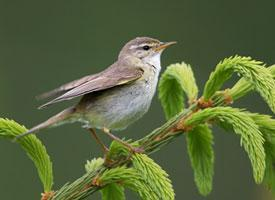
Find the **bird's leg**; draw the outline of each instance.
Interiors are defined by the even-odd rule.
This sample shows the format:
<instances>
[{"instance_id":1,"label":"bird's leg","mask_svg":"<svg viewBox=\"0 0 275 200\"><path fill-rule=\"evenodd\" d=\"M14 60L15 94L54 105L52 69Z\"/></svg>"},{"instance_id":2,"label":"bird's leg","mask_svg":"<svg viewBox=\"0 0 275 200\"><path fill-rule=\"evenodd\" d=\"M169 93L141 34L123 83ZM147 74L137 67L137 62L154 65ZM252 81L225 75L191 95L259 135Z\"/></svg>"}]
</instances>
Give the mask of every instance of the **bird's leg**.
<instances>
[{"instance_id":1,"label":"bird's leg","mask_svg":"<svg viewBox=\"0 0 275 200\"><path fill-rule=\"evenodd\" d=\"M92 128L87 129L89 130L92 135L95 139L96 141L101 147L104 153L104 155L108 155L106 154L110 151L109 150L105 145L100 139L97 135L94 129Z\"/></svg>"},{"instance_id":2,"label":"bird's leg","mask_svg":"<svg viewBox=\"0 0 275 200\"><path fill-rule=\"evenodd\" d=\"M144 150L136 147L134 147L128 143L117 137L111 133L109 129L105 128L103 128L102 131L114 140L115 140L127 147L131 152L136 153L142 153L143 151Z\"/></svg>"}]
</instances>

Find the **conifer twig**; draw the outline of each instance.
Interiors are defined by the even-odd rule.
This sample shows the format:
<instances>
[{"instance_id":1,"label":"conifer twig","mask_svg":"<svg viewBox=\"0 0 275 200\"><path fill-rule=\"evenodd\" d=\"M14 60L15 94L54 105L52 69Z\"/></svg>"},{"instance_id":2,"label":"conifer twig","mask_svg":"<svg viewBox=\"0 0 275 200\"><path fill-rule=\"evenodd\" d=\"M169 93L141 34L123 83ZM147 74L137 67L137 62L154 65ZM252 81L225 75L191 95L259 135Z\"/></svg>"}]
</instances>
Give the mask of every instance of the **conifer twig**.
<instances>
[{"instance_id":1,"label":"conifer twig","mask_svg":"<svg viewBox=\"0 0 275 200\"><path fill-rule=\"evenodd\" d=\"M209 96L206 101L202 96L200 99L192 99L188 108L184 109L161 126L157 128L150 133L144 137L132 143L136 146L143 149L145 154L151 154L161 149L161 147L166 145L173 141L177 137L193 128L191 127L186 127L184 123L186 119L192 117L193 114L203 109L210 107L214 107L227 105L231 104L236 100L245 95L253 89L252 82L248 82L242 79L236 85L233 89L228 89L221 91L217 91L213 93L214 88L210 90L212 90L213 95ZM51 200L62 200L64 196L71 197L68 199L81 199L96 191L105 185L101 185L95 184L99 177L106 171L111 168L121 166L127 166L131 165L131 159L125 159L125 157L117 156L111 164L107 164L103 165L96 171L87 172L86 174L75 181L73 183L67 184L60 189L56 191ZM184 83L181 86L184 91L188 85L192 84L193 80L191 80L191 83ZM236 57L229 59L229 61L233 60L242 61L240 57ZM177 65L175 68L170 70L171 74L175 73L174 69L178 70ZM192 88L194 96L196 96L196 88ZM236 87L240 87L243 89L241 91L236 89ZM274 76L274 72L273 67L270 70ZM249 58L247 58L246 62L249 62ZM209 83L208 88L210 88L210 81ZM212 74L212 78L216 78ZM251 63L254 64L260 64L258 63ZM180 71L175 71L177 73Z\"/></svg>"},{"instance_id":2,"label":"conifer twig","mask_svg":"<svg viewBox=\"0 0 275 200\"><path fill-rule=\"evenodd\" d=\"M161 147L166 145L173 141L176 138L185 132L183 125L184 121L187 117L190 117L193 113L197 112L200 108L198 102L194 103L188 108L169 120L164 124L158 128L154 130L149 134L137 141L132 143L138 147L143 148L145 154L151 154L161 149ZM76 199L80 194L90 194L102 187L93 183L96 178L101 176L102 173L106 170L113 167L117 167L117 165L112 166L111 164L107 166L103 166L96 172L89 172L75 181L69 185L65 185L67 188L67 190L63 190L61 187L61 191L56 191L55 195L49 199L54 200L63 200L62 193L66 194L66 196L70 196L70 199ZM122 156L121 160L117 160L113 163L120 163L120 165L124 165L131 162L130 160L125 160ZM181 126L181 129L176 128ZM83 188L81 191L81 186ZM89 177L89 179L86 178Z\"/></svg>"}]
</instances>

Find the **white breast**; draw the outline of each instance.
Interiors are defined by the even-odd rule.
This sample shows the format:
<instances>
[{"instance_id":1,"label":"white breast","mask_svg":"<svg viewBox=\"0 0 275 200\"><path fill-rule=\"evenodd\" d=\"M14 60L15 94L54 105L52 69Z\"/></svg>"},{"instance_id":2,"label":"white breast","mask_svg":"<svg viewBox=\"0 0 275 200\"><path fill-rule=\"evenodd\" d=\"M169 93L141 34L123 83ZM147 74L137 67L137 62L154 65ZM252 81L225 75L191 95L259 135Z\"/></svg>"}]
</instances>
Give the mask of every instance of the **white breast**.
<instances>
[{"instance_id":1,"label":"white breast","mask_svg":"<svg viewBox=\"0 0 275 200\"><path fill-rule=\"evenodd\" d=\"M85 118L88 119L90 126L98 128L106 127L112 130L120 130L126 128L130 124L134 122L143 116L148 110L150 106L153 97L155 93L158 80L158 76L161 68L160 63L160 53L142 60L142 66L144 73L142 77L131 84L127 84L113 89L108 91L108 93L104 93L100 96L89 106L90 108L89 112L86 114Z\"/></svg>"},{"instance_id":2,"label":"white breast","mask_svg":"<svg viewBox=\"0 0 275 200\"><path fill-rule=\"evenodd\" d=\"M144 62L154 66L156 68L160 71L161 67L160 62L161 52L159 53L152 55L154 56L147 57L143 59Z\"/></svg>"}]
</instances>

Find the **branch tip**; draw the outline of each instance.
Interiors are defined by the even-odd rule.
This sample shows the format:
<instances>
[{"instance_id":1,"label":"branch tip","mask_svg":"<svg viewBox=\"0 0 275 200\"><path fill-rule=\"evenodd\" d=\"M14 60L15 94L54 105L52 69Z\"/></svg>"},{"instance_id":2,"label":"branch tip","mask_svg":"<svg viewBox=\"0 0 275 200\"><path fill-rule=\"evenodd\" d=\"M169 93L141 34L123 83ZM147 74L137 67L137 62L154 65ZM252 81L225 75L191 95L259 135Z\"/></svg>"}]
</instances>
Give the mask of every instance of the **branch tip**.
<instances>
[{"instance_id":1,"label":"branch tip","mask_svg":"<svg viewBox=\"0 0 275 200\"><path fill-rule=\"evenodd\" d=\"M204 97L200 97L202 98L198 99L197 104L198 108L202 109L210 107L211 107L215 106L213 105L213 101L211 99L207 100L204 99Z\"/></svg>"},{"instance_id":2,"label":"branch tip","mask_svg":"<svg viewBox=\"0 0 275 200\"><path fill-rule=\"evenodd\" d=\"M41 194L41 200L48 200L54 196L54 191L50 191L42 193Z\"/></svg>"},{"instance_id":3,"label":"branch tip","mask_svg":"<svg viewBox=\"0 0 275 200\"><path fill-rule=\"evenodd\" d=\"M92 181L92 185L98 187L100 187L101 186L100 179L99 175L97 175Z\"/></svg>"},{"instance_id":4,"label":"branch tip","mask_svg":"<svg viewBox=\"0 0 275 200\"><path fill-rule=\"evenodd\" d=\"M228 105L233 104L233 99L231 95L230 96L229 91L231 90L227 89L226 90L225 89L223 93L224 97L224 101L225 105Z\"/></svg>"}]
</instances>

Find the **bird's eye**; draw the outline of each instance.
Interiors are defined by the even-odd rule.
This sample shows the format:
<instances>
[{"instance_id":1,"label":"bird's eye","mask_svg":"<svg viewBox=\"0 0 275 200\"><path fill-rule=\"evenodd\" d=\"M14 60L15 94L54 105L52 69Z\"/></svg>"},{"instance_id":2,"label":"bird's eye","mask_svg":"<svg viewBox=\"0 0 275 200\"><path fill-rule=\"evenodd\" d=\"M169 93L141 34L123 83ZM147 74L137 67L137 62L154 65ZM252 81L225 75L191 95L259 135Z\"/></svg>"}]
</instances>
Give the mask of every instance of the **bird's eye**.
<instances>
[{"instance_id":1,"label":"bird's eye","mask_svg":"<svg viewBox=\"0 0 275 200\"><path fill-rule=\"evenodd\" d=\"M143 49L147 51L148 50L151 48L147 45L146 45L142 47L144 48Z\"/></svg>"}]
</instances>

